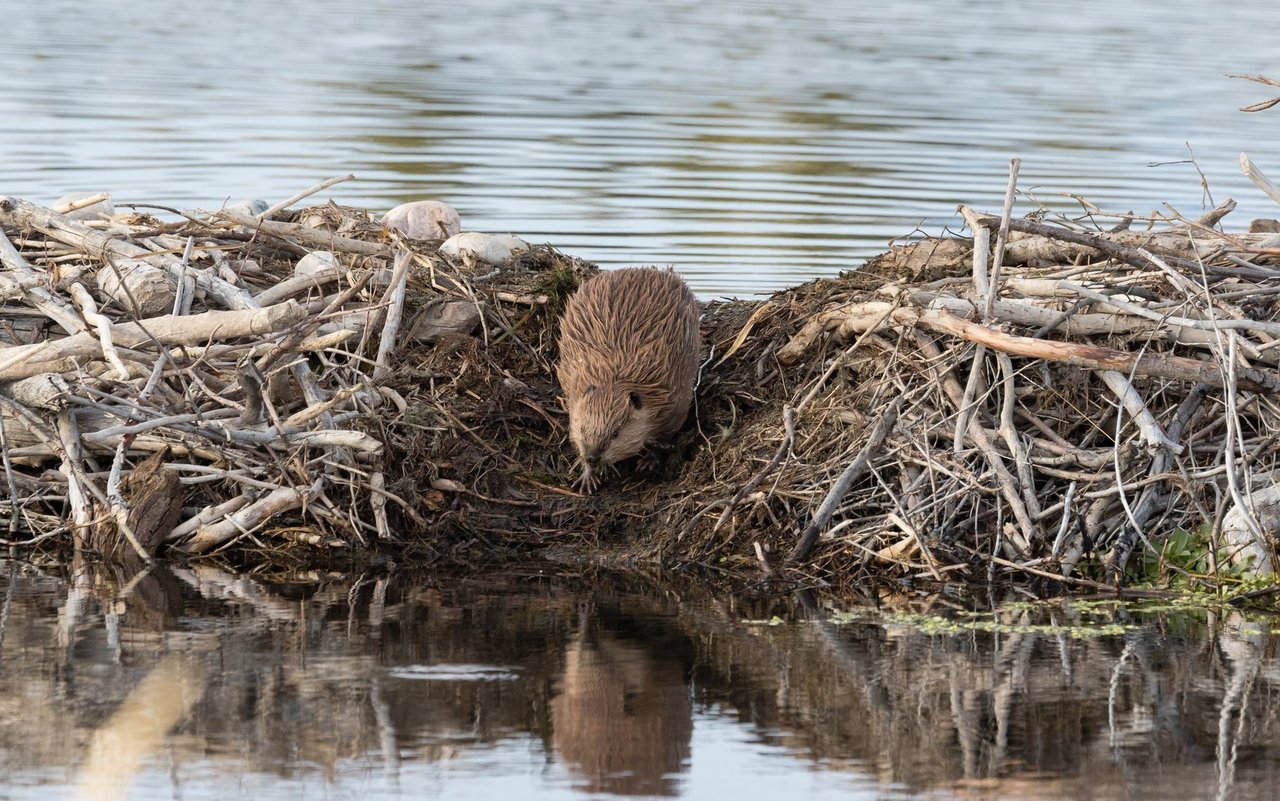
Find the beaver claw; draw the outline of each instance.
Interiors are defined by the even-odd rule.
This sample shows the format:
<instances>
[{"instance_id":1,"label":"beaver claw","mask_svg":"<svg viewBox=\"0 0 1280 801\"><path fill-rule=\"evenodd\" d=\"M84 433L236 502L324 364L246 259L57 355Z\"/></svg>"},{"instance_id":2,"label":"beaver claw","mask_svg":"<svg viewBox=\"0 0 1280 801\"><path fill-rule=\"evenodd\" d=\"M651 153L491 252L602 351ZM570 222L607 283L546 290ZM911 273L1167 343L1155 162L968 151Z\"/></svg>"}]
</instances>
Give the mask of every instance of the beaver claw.
<instances>
[{"instance_id":1,"label":"beaver claw","mask_svg":"<svg viewBox=\"0 0 1280 801\"><path fill-rule=\"evenodd\" d=\"M598 488L600 481L593 470L590 466L583 466L581 475L573 484L575 490L587 495L592 494Z\"/></svg>"}]
</instances>

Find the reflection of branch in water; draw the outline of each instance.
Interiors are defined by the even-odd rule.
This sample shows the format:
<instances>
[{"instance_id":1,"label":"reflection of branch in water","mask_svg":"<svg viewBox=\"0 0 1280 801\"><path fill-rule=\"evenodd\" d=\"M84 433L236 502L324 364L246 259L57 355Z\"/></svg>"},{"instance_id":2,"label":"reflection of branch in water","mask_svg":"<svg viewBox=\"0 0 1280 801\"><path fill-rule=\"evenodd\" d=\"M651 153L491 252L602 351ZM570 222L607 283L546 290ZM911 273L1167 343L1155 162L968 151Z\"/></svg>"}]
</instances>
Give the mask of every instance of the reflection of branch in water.
<instances>
[{"instance_id":1,"label":"reflection of branch in water","mask_svg":"<svg viewBox=\"0 0 1280 801\"><path fill-rule=\"evenodd\" d=\"M1244 639L1236 631L1224 634L1222 646L1232 665L1232 676L1224 692L1219 717L1217 748L1217 776L1218 780L1217 799L1223 801L1228 797L1235 783L1235 767L1238 755L1239 741L1242 736L1248 711L1247 704L1252 684L1259 671L1262 659L1260 651L1255 644ZM1231 718L1238 708L1238 717L1235 736L1231 735Z\"/></svg>"},{"instance_id":2,"label":"reflection of branch in water","mask_svg":"<svg viewBox=\"0 0 1280 801\"><path fill-rule=\"evenodd\" d=\"M1114 753L1118 746L1118 739L1115 709L1121 676L1126 664L1132 656L1133 650L1133 641L1126 641L1124 648L1113 669L1109 686L1107 707L1108 717L1109 744Z\"/></svg>"},{"instance_id":3,"label":"reflection of branch in water","mask_svg":"<svg viewBox=\"0 0 1280 801\"><path fill-rule=\"evenodd\" d=\"M74 633L90 597L90 578L87 569L80 568L74 571L63 607L59 611L59 623L57 631L57 645L62 649L64 658L69 657L71 648L74 644Z\"/></svg>"},{"instance_id":4,"label":"reflection of branch in water","mask_svg":"<svg viewBox=\"0 0 1280 801\"><path fill-rule=\"evenodd\" d=\"M9 564L10 568L8 578L5 601L2 610L0 610L0 647L3 646L9 620L11 615L12 607L16 584L17 568L17 564L16 560L10 560Z\"/></svg>"},{"instance_id":5,"label":"reflection of branch in water","mask_svg":"<svg viewBox=\"0 0 1280 801\"><path fill-rule=\"evenodd\" d=\"M978 777L979 733L979 722L981 714L978 691L960 688L962 672L952 672L950 697L953 724L961 751L963 775L966 779Z\"/></svg>"},{"instance_id":6,"label":"reflection of branch in water","mask_svg":"<svg viewBox=\"0 0 1280 801\"><path fill-rule=\"evenodd\" d=\"M220 600L247 604L266 617L273 620L294 622L299 619L300 611L297 602L277 597L253 579L230 573L207 564L199 564L186 569L173 568L173 574L196 590L204 597Z\"/></svg>"},{"instance_id":7,"label":"reflection of branch in water","mask_svg":"<svg viewBox=\"0 0 1280 801\"><path fill-rule=\"evenodd\" d=\"M171 729L184 719L203 694L205 686L203 670L199 664L185 657L169 656L159 663L130 693L112 716L91 735L88 753L81 769L78 785L78 797L98 801L127 797L134 778L144 759L160 747Z\"/></svg>"},{"instance_id":8,"label":"reflection of branch in water","mask_svg":"<svg viewBox=\"0 0 1280 801\"><path fill-rule=\"evenodd\" d=\"M1017 633L1009 636L998 653L995 665L997 672L1001 677L999 684L992 691L993 709L996 721L996 737L995 748L988 770L995 775L1003 769L1008 753L1009 721L1015 697L1027 687L1031 653L1039 636ZM1023 612L1021 621L1025 626L1030 623L1028 614Z\"/></svg>"},{"instance_id":9,"label":"reflection of branch in water","mask_svg":"<svg viewBox=\"0 0 1280 801\"><path fill-rule=\"evenodd\" d=\"M379 744L383 757L385 774L392 783L398 782L401 762L396 729L389 705L384 695L382 683L380 675L375 673L371 678L370 701L373 710L378 733Z\"/></svg>"}]
</instances>

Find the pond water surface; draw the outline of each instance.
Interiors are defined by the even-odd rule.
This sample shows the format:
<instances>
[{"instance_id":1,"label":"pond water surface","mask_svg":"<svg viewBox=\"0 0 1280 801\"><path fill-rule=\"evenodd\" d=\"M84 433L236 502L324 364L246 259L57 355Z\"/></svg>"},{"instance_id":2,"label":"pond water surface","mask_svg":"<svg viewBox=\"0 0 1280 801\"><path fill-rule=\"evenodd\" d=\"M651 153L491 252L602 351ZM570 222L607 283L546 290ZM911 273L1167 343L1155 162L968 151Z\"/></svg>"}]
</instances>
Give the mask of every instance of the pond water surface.
<instances>
[{"instance_id":1,"label":"pond water surface","mask_svg":"<svg viewBox=\"0 0 1280 801\"><path fill-rule=\"evenodd\" d=\"M1076 193L1111 211L1161 212L1164 201L1192 214L1206 202L1187 151L1189 143L1216 199L1236 197L1235 228L1278 209L1241 176L1236 157L1243 150L1280 181L1280 110L1249 115L1236 110L1276 91L1225 76L1230 73L1280 74L1280 4L1272 0L1158 0L819 2L653 0L641 3L489 0L428 4L389 0L246 0L175 5L167 0L10 2L0 17L0 191L50 203L65 192L110 190L118 200L210 208L229 198L282 199L325 178L354 171L360 179L331 190L338 201L383 209L410 198L435 197L456 205L469 229L515 233L604 264L672 263L705 295L759 293L856 266L896 237L960 226L954 209L960 202L998 211L1011 157L1023 158L1021 188L1062 209L1079 208L1059 193Z\"/></svg>"},{"instance_id":2,"label":"pond water surface","mask_svg":"<svg viewBox=\"0 0 1280 801\"><path fill-rule=\"evenodd\" d=\"M647 796L693 799L1070 798L1272 798L1280 792L1280 667L1272 619L1165 605L1122 606L1112 602L1012 603L973 613L953 598L895 599L896 613L813 598L747 599L633 577L557 578L541 571L469 580L384 575L317 577L276 585L207 567L163 568L133 578L87 569L65 579L19 563L0 563L0 798L344 799L379 798L565 799Z\"/></svg>"}]
</instances>

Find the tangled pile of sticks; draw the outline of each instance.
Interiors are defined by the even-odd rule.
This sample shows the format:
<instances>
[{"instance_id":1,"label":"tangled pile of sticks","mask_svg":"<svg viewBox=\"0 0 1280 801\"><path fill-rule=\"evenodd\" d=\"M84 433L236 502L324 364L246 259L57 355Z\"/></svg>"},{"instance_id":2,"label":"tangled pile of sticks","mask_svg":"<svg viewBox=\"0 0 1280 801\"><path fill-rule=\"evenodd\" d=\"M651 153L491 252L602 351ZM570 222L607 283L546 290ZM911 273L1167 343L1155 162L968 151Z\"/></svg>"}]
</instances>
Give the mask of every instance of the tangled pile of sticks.
<instances>
[{"instance_id":1,"label":"tangled pile of sticks","mask_svg":"<svg viewBox=\"0 0 1280 801\"><path fill-rule=\"evenodd\" d=\"M208 214L170 209L179 219L164 223L141 208L116 210L104 194L48 208L12 197L0 198L0 446L3 457L0 510L7 519L9 544L31 544L74 531L104 554L123 550L147 562L167 543L191 553L209 553L258 530L262 524L284 513L317 525L279 528L274 534L314 544L392 538L385 506L402 500L386 490L380 463L384 444L354 425L363 414L404 401L377 381L387 372L401 326L409 267L429 258L398 241L366 212L329 205L291 213L284 209L341 179L330 180L271 208L232 206Z\"/></svg>"},{"instance_id":2,"label":"tangled pile of sticks","mask_svg":"<svg viewBox=\"0 0 1280 801\"><path fill-rule=\"evenodd\" d=\"M675 510L685 536L700 542L699 562L731 555L757 559L770 574L780 565L848 577L891 570L940 579L1014 569L1079 584L1124 582L1126 566L1140 544L1158 561L1172 533L1194 531L1204 559L1167 559L1162 569L1216 573L1224 566L1272 574L1277 560L1273 535L1280 521L1280 223L1255 220L1250 233L1224 234L1219 223L1236 205L1229 200L1202 217L1107 215L1089 204L1073 219L1041 208L1027 219L1012 219L1013 180L1003 217L960 209L973 239L930 239L895 250L835 282L820 282L817 302L783 292L757 309L730 349L728 360L748 359L765 379L789 385L770 421L757 415L741 422L733 442L707 449L719 478Z\"/></svg>"}]
</instances>

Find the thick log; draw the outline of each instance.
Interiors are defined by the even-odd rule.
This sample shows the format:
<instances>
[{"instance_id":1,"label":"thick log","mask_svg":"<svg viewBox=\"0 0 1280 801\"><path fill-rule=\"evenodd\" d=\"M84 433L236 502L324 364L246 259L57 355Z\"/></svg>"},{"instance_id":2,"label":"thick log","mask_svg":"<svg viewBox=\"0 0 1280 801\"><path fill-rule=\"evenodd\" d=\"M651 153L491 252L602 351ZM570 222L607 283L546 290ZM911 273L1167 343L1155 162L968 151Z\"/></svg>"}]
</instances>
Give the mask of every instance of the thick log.
<instances>
[{"instance_id":1,"label":"thick log","mask_svg":"<svg viewBox=\"0 0 1280 801\"><path fill-rule=\"evenodd\" d=\"M119 347L139 348L155 342L165 345L201 345L214 341L271 334L283 331L300 322L307 316L305 309L292 300L266 308L235 311L213 311L187 316L164 315L143 321L117 324L110 327L112 341ZM64 372L67 361L102 358L101 343L95 334L85 332L57 340L22 346L0 347L0 381L9 381L28 377L44 372Z\"/></svg>"}]
</instances>

